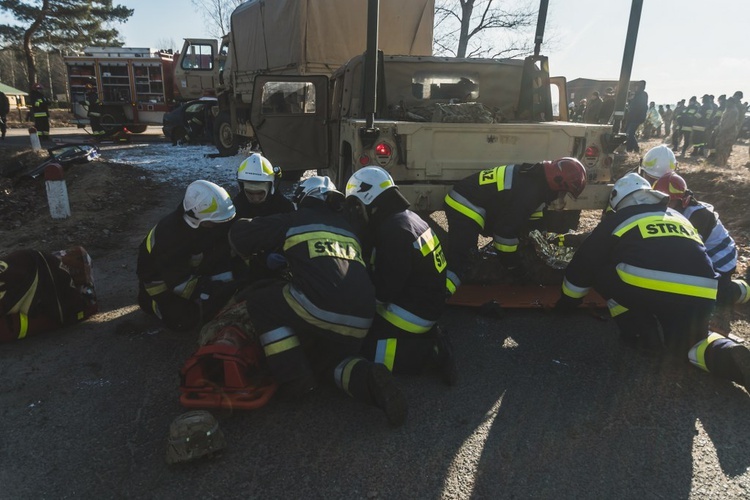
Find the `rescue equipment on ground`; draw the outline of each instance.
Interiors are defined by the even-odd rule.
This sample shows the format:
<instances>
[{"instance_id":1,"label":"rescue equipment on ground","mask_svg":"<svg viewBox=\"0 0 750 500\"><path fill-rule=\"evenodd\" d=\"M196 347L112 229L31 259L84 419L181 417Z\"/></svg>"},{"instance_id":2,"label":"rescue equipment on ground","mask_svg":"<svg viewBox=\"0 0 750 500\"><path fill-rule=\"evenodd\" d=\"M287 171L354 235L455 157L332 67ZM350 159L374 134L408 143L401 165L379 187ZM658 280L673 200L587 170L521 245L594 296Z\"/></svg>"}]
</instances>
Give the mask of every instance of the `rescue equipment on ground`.
<instances>
[{"instance_id":1,"label":"rescue equipment on ground","mask_svg":"<svg viewBox=\"0 0 750 500\"><path fill-rule=\"evenodd\" d=\"M226 440L214 416L206 410L197 410L185 413L179 416L171 423L167 445L166 456L167 463L171 464L189 461L212 454L226 447Z\"/></svg>"},{"instance_id":2,"label":"rescue equipment on ground","mask_svg":"<svg viewBox=\"0 0 750 500\"><path fill-rule=\"evenodd\" d=\"M181 369L180 401L183 406L190 408L256 409L265 405L278 388L278 384L272 380L266 368L262 350L253 332L248 332L246 328L230 320L238 317L237 311L245 308L244 302L228 306L212 323L220 325L218 329L213 330L210 323L201 330L201 342L207 342L190 357ZM230 321L222 320L225 315ZM209 335L206 331L216 331Z\"/></svg>"}]
</instances>

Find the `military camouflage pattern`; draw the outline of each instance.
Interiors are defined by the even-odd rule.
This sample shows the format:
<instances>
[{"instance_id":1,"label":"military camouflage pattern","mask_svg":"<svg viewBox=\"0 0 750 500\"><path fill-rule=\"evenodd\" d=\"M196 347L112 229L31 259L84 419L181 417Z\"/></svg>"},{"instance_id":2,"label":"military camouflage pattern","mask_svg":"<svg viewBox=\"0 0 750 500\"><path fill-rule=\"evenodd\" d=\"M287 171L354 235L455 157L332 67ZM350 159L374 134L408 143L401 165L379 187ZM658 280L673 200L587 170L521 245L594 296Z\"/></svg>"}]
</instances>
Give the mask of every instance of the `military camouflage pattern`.
<instances>
[{"instance_id":1,"label":"military camouflage pattern","mask_svg":"<svg viewBox=\"0 0 750 500\"><path fill-rule=\"evenodd\" d=\"M219 428L218 423L212 414L204 410L196 410L182 414L175 419L170 426L166 455L166 461L170 464L189 461L213 453L226 447L226 442L223 433Z\"/></svg>"}]
</instances>

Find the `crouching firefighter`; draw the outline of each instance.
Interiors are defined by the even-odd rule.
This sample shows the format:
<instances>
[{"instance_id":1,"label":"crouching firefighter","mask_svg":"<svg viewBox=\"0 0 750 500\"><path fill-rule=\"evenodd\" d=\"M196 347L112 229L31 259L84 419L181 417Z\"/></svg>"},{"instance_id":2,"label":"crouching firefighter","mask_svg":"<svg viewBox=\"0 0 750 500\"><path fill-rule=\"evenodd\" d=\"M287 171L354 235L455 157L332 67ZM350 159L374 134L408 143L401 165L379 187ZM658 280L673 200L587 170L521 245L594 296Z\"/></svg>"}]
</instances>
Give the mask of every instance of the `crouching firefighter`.
<instances>
[{"instance_id":1,"label":"crouching firefighter","mask_svg":"<svg viewBox=\"0 0 750 500\"><path fill-rule=\"evenodd\" d=\"M258 282L238 293L237 298L246 302L250 319L258 333L268 366L275 380L294 392L306 392L314 389L319 379L328 380L352 397L383 409L391 425L401 425L406 417L406 402L388 370L359 356L362 341L371 325L375 310L375 293L362 257L362 250L353 229L344 216L341 208L344 197L327 177L313 176L301 182L293 197L298 211L235 221L229 233L232 249L243 258L280 248L291 272L291 283L280 278Z\"/></svg>"},{"instance_id":2,"label":"crouching firefighter","mask_svg":"<svg viewBox=\"0 0 750 500\"><path fill-rule=\"evenodd\" d=\"M209 181L197 180L188 186L182 203L171 213L159 221L140 244L137 267L139 286L138 302L142 310L159 318L167 328L177 331L186 331L197 327L209 320L225 305L236 290L237 285L233 278L228 239L229 222L235 217L235 209L227 192L219 186Z\"/></svg>"},{"instance_id":3,"label":"crouching firefighter","mask_svg":"<svg viewBox=\"0 0 750 500\"><path fill-rule=\"evenodd\" d=\"M621 339L628 345L650 355L672 354L687 355L693 364L720 377L734 381L750 390L750 350L718 334L709 332L709 322L717 294L718 282L716 273L698 232L684 216L667 206L668 196L652 189L647 180L632 172L616 182L611 193L610 202L615 211L602 220L578 249L566 270L562 288L562 296L555 306L557 311L564 312L577 306L592 287L608 301L609 310L619 329Z\"/></svg>"},{"instance_id":4,"label":"crouching firefighter","mask_svg":"<svg viewBox=\"0 0 750 500\"><path fill-rule=\"evenodd\" d=\"M576 199L586 187L586 170L578 159L565 157L560 159L531 164L504 165L475 173L458 182L445 197L445 211L449 229L447 256L449 264L446 286L448 293L453 294L467 275L471 253L477 248L477 238L480 234L493 238L493 246L502 265L518 274L520 269L521 261L518 249L520 243L519 236L530 222L539 217L543 209L556 201L556 209L564 207L563 199L568 192Z\"/></svg>"},{"instance_id":5,"label":"crouching firefighter","mask_svg":"<svg viewBox=\"0 0 750 500\"><path fill-rule=\"evenodd\" d=\"M439 240L427 223L418 215L408 209L410 205L401 193L388 172L377 166L367 166L355 172L346 184L347 208L355 220L355 226L363 228L360 234L368 259L377 299L376 316L363 345L362 356L384 365L394 374L417 374L431 364L438 369L444 382L449 385L455 384L457 376L455 363L450 343L437 324L445 305L446 260Z\"/></svg>"}]
</instances>

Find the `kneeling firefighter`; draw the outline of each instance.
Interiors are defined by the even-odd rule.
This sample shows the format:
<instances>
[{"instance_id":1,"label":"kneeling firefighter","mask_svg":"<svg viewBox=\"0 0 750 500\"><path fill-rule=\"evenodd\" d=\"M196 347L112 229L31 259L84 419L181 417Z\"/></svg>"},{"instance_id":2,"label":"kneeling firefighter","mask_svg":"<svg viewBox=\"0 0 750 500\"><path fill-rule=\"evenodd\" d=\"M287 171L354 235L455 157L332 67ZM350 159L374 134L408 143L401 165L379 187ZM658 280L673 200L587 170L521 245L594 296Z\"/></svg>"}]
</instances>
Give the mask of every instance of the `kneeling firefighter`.
<instances>
[{"instance_id":1,"label":"kneeling firefighter","mask_svg":"<svg viewBox=\"0 0 750 500\"><path fill-rule=\"evenodd\" d=\"M568 311L577 306L592 287L604 297L625 343L648 354L687 354L693 364L720 377L734 381L750 390L750 350L730 339L709 331L709 321L714 307L718 285L717 275L698 232L686 218L667 206L668 196L651 188L649 182L635 173L630 173L616 181L609 200L615 211L605 218L582 244L566 269L561 297L555 307L558 312Z\"/></svg>"},{"instance_id":2,"label":"kneeling firefighter","mask_svg":"<svg viewBox=\"0 0 750 500\"><path fill-rule=\"evenodd\" d=\"M358 355L375 313L375 293L362 257L361 247L353 229L344 216L341 207L344 197L327 177L313 176L301 182L293 197L298 211L236 221L230 231L229 238L233 250L244 259L256 254L280 249L291 271L291 282L276 279L259 282L240 292L238 298L246 301L249 316L258 333L269 368L276 381L299 391L313 390L319 378L332 381L350 396L383 409L391 425L401 425L406 417L406 401L386 368L366 360Z\"/></svg>"},{"instance_id":3,"label":"kneeling firefighter","mask_svg":"<svg viewBox=\"0 0 750 500\"><path fill-rule=\"evenodd\" d=\"M355 172L346 184L347 203L363 230L361 236L366 248L371 248L369 262L377 300L376 316L364 343L362 353L367 359L383 364L395 374L402 373L411 374L420 373L429 363L437 366L445 383L453 386L457 376L451 347L446 336L441 333L437 323L445 305L446 260L439 240L427 223L418 215L408 209L410 205L401 193L388 172L377 166L367 166Z\"/></svg>"},{"instance_id":4,"label":"kneeling firefighter","mask_svg":"<svg viewBox=\"0 0 750 500\"><path fill-rule=\"evenodd\" d=\"M185 331L199 326L212 318L227 302L237 287L231 267L231 254L227 238L229 223L235 216L235 209L227 192L219 186L209 181L197 180L188 186L183 201L177 209L160 220L140 244L137 267L139 286L138 302L142 310L159 318L167 328L177 331Z\"/></svg>"}]
</instances>

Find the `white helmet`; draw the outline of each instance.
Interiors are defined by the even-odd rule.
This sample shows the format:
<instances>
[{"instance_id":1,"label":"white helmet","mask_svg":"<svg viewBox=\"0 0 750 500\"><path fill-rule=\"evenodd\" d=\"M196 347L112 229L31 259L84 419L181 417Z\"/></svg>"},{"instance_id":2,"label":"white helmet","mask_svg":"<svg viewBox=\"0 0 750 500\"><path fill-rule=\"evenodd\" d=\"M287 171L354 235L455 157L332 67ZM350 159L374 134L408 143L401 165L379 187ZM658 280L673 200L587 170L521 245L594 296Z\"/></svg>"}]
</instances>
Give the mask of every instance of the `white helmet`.
<instances>
[{"instance_id":1,"label":"white helmet","mask_svg":"<svg viewBox=\"0 0 750 500\"><path fill-rule=\"evenodd\" d=\"M616 210L619 204L628 196L640 190L650 190L651 186L649 182L635 172L631 172L616 181L610 194L610 206Z\"/></svg>"},{"instance_id":2,"label":"white helmet","mask_svg":"<svg viewBox=\"0 0 750 500\"><path fill-rule=\"evenodd\" d=\"M207 221L220 223L230 221L235 215L235 208L229 195L225 189L211 182L203 180L196 180L188 186L184 197L183 204L184 212L183 217L187 224L193 228L198 228L201 223Z\"/></svg>"},{"instance_id":3,"label":"white helmet","mask_svg":"<svg viewBox=\"0 0 750 500\"><path fill-rule=\"evenodd\" d=\"M295 205L299 206L305 198L309 197L325 201L327 201L331 195L338 196L344 198L344 194L337 190L335 185L328 176L312 176L302 181L301 181L294 193L292 200Z\"/></svg>"},{"instance_id":4,"label":"white helmet","mask_svg":"<svg viewBox=\"0 0 750 500\"><path fill-rule=\"evenodd\" d=\"M379 166L367 166L355 172L350 178L347 183L345 193L347 197L354 197L360 200L365 206L369 206L379 196L386 190L397 187L389 173Z\"/></svg>"},{"instance_id":5,"label":"white helmet","mask_svg":"<svg viewBox=\"0 0 750 500\"><path fill-rule=\"evenodd\" d=\"M253 153L240 164L237 171L237 180L242 185L245 183L264 183L265 190L271 194L274 194L275 188L275 181L281 174L279 167L274 167L268 159L257 153ZM259 185L259 190L264 189Z\"/></svg>"},{"instance_id":6,"label":"white helmet","mask_svg":"<svg viewBox=\"0 0 750 500\"><path fill-rule=\"evenodd\" d=\"M649 150L644 156L641 163L643 173L655 179L659 179L667 173L676 169L676 158L674 153L670 148L665 145L659 145Z\"/></svg>"}]
</instances>

